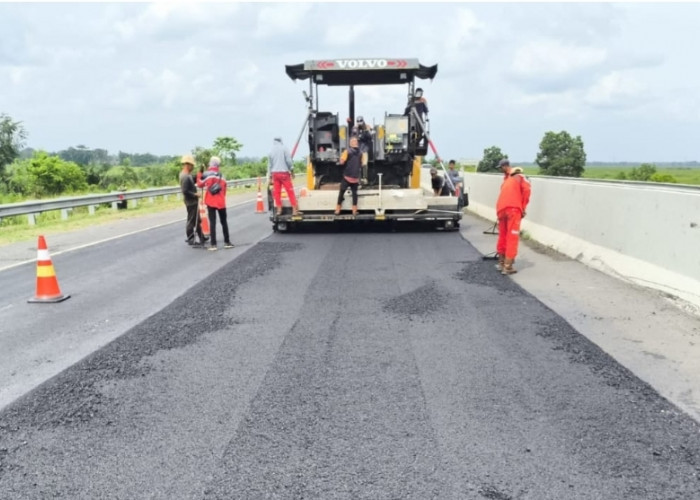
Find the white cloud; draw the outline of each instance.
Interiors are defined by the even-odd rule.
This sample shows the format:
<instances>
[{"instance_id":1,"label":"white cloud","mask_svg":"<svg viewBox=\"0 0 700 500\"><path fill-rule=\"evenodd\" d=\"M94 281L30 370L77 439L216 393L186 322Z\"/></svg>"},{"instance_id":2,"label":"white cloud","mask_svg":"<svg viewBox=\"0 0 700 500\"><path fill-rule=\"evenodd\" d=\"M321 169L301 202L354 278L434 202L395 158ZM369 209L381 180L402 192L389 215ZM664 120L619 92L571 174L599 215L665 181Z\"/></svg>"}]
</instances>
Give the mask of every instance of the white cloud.
<instances>
[{"instance_id":1,"label":"white cloud","mask_svg":"<svg viewBox=\"0 0 700 500\"><path fill-rule=\"evenodd\" d=\"M638 145L650 153L630 151L629 156L663 157L666 151L679 151L686 157L700 157L696 134L700 119L700 100L693 82L698 80L700 68L693 64L698 38L694 25L700 16L700 4L609 4L393 3L152 3L0 4L0 19L7 22L0 34L0 111L26 123L30 146L58 150L84 142L98 147L165 154L207 144L224 131L244 142L243 156L265 154L269 146L271 124L289 143L296 138L306 109L300 91L308 88L308 81L291 82L283 67L310 59L356 57L416 57L424 64L440 66L435 81L419 81L430 103L431 130L443 156L478 157L485 147L502 142L513 158L533 158L544 129L586 130L586 145L601 145L588 155L591 160L608 158L608 137L621 128L640 138ZM356 113L381 121L385 112L403 112L407 89L398 86L356 87ZM347 89L320 87L321 110L338 112L343 120L348 112Z\"/></svg>"},{"instance_id":2,"label":"white cloud","mask_svg":"<svg viewBox=\"0 0 700 500\"><path fill-rule=\"evenodd\" d=\"M324 44L334 46L351 46L357 44L361 44L364 38L368 40L372 38L369 34L369 28L368 24L362 23L357 23L354 18L341 20L337 23L333 23L325 28L324 40Z\"/></svg>"},{"instance_id":3,"label":"white cloud","mask_svg":"<svg viewBox=\"0 0 700 500\"><path fill-rule=\"evenodd\" d=\"M478 43L480 37L484 31L484 24L479 21L476 15L471 9L460 8L456 10L456 15L450 17L443 35L444 44L446 49L451 51L461 49L468 49L471 44Z\"/></svg>"},{"instance_id":4,"label":"white cloud","mask_svg":"<svg viewBox=\"0 0 700 500\"><path fill-rule=\"evenodd\" d=\"M615 71L604 76L593 85L586 93L584 97L586 104L596 107L622 109L637 105L645 98L646 86L638 80L634 78Z\"/></svg>"},{"instance_id":5,"label":"white cloud","mask_svg":"<svg viewBox=\"0 0 700 500\"><path fill-rule=\"evenodd\" d=\"M208 4L196 3L161 2L147 4L145 9L133 16L115 22L113 26L117 34L125 41L130 41L141 38L144 36L167 40L188 39L202 34L206 35L206 30L219 25L223 20L237 12L241 6L237 4L218 4L214 13Z\"/></svg>"},{"instance_id":6,"label":"white cloud","mask_svg":"<svg viewBox=\"0 0 700 500\"><path fill-rule=\"evenodd\" d=\"M310 34L315 32L316 26L314 23L306 22L305 18L313 6L307 3L286 3L262 7L257 17L257 26L255 34L257 38L270 38L282 35L289 35L297 32Z\"/></svg>"},{"instance_id":7,"label":"white cloud","mask_svg":"<svg viewBox=\"0 0 700 500\"><path fill-rule=\"evenodd\" d=\"M21 67L10 67L9 72L10 79L13 84L17 85L23 83L25 76L27 72L27 68Z\"/></svg>"},{"instance_id":8,"label":"white cloud","mask_svg":"<svg viewBox=\"0 0 700 500\"><path fill-rule=\"evenodd\" d=\"M112 93L113 97L112 102L118 107L133 110L155 105L162 108L172 108L178 97L183 87L183 81L181 76L173 70L165 68L156 73L148 68L140 68L134 71L130 70L125 70L115 84Z\"/></svg>"},{"instance_id":9,"label":"white cloud","mask_svg":"<svg viewBox=\"0 0 700 500\"><path fill-rule=\"evenodd\" d=\"M579 116L585 111L581 105L581 92L577 90L569 90L557 93L547 93L521 94L510 99L508 103L518 110L523 110L527 113L531 113L541 118L546 117Z\"/></svg>"},{"instance_id":10,"label":"white cloud","mask_svg":"<svg viewBox=\"0 0 700 500\"><path fill-rule=\"evenodd\" d=\"M181 62L187 64L191 63L195 63L202 64L203 62L207 62L211 60L212 51L209 49L194 46L190 46L181 58Z\"/></svg>"},{"instance_id":11,"label":"white cloud","mask_svg":"<svg viewBox=\"0 0 700 500\"><path fill-rule=\"evenodd\" d=\"M557 40L543 40L534 42L530 42L516 49L514 55L511 67L511 74L518 79L540 81L547 81L575 76L585 71L591 71L605 62L608 54L605 48L589 46L576 46Z\"/></svg>"}]
</instances>

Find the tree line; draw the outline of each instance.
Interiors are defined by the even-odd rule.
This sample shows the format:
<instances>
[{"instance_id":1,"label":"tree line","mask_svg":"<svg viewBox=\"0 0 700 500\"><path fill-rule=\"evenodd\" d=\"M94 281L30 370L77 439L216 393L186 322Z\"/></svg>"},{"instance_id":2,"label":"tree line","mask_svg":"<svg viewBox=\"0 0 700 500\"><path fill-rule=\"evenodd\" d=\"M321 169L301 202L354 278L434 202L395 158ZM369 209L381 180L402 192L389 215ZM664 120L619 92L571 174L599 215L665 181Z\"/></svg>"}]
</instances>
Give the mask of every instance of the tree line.
<instances>
[{"instance_id":1,"label":"tree line","mask_svg":"<svg viewBox=\"0 0 700 500\"><path fill-rule=\"evenodd\" d=\"M581 177L585 169L586 161L586 155L583 142L580 136L573 137L566 131L557 132L548 131L544 136L539 145L539 150L534 162L539 166L539 174L552 176ZM509 157L497 145L485 149L483 157L477 166L477 172L497 171L500 160Z\"/></svg>"},{"instance_id":2,"label":"tree line","mask_svg":"<svg viewBox=\"0 0 700 500\"><path fill-rule=\"evenodd\" d=\"M534 162L539 168L538 175L573 177L581 177L585 171L586 161L586 155L583 142L580 136L573 137L566 131L557 132L547 131L539 145L539 149ZM616 175L616 179L667 183L676 183L677 181L671 174L657 172L656 164L644 163L638 167L632 168L630 172L620 172ZM500 160L509 157L497 146L492 146L484 150L483 157L477 165L477 172L485 172L497 170ZM688 164L695 164L698 162L688 162Z\"/></svg>"},{"instance_id":3,"label":"tree line","mask_svg":"<svg viewBox=\"0 0 700 500\"><path fill-rule=\"evenodd\" d=\"M0 117L0 202L9 202L26 198L54 197L60 195L177 185L180 169L180 155L159 156L150 154L133 154L120 151L117 155L110 155L106 149L92 149L84 145L80 145L56 152L42 151L24 147L28 134L21 123L2 113ZM236 158L243 145L233 137L217 137L209 147L198 146L192 151L198 166L205 169L211 157L215 155L222 159L221 171L227 179L253 178L266 175L268 158Z\"/></svg>"},{"instance_id":4,"label":"tree line","mask_svg":"<svg viewBox=\"0 0 700 500\"><path fill-rule=\"evenodd\" d=\"M80 145L52 153L24 147L27 133L22 124L4 113L0 113L0 202L30 197L38 198L65 194L177 185L180 168L180 156L159 156L148 153L135 154L119 151L117 155L110 155L106 149L93 149ZM572 136L566 131L557 132L548 131L541 140L535 162L539 166L539 175L581 177L586 167L586 154L581 136ZM222 174L229 179L253 178L266 175L268 158L236 158L243 145L233 137L216 137L210 147L196 147L192 152L198 168L206 168L211 157L215 155L222 159ZM670 174L657 172L654 164L645 163L627 173L619 172L616 179L660 182L677 182ZM509 157L497 145L485 149L477 167L478 172L496 171L500 160ZM303 162L298 162L298 169L303 171Z\"/></svg>"}]
</instances>

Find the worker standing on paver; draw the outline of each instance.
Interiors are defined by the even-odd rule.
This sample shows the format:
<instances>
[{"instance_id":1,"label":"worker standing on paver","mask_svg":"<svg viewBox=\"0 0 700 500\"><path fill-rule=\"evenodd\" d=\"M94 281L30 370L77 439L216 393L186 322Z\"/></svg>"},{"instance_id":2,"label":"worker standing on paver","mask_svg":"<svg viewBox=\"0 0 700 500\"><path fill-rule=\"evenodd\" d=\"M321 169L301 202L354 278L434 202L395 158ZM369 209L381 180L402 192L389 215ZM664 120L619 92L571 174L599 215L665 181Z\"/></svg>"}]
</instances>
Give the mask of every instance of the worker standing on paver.
<instances>
[{"instance_id":1,"label":"worker standing on paver","mask_svg":"<svg viewBox=\"0 0 700 500\"><path fill-rule=\"evenodd\" d=\"M522 173L522 167L511 167L508 159L502 159L498 164L504 174L504 178L498 199L496 208L499 230L497 246L498 263L497 267L504 276L518 272L512 267L518 251L521 218L525 216L531 193L530 181Z\"/></svg>"}]
</instances>

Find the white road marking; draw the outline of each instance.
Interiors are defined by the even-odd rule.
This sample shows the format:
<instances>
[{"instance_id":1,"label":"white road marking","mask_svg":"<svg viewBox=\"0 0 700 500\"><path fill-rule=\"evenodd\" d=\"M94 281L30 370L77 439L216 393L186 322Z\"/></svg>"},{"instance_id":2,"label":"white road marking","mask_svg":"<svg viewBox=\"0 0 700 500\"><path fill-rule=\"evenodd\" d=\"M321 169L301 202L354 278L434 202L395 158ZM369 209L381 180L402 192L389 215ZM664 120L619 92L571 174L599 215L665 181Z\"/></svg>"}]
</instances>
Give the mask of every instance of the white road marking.
<instances>
[{"instance_id":1,"label":"white road marking","mask_svg":"<svg viewBox=\"0 0 700 500\"><path fill-rule=\"evenodd\" d=\"M168 222L130 232L100 240L77 246L56 252L52 252L51 255L54 256L89 247L102 243L153 229L184 221L187 218L181 218ZM36 258L12 264L4 267L0 267L0 272L16 267L18 267L30 263L36 262ZM247 201L232 205L226 208L232 208L254 202L254 200Z\"/></svg>"}]
</instances>

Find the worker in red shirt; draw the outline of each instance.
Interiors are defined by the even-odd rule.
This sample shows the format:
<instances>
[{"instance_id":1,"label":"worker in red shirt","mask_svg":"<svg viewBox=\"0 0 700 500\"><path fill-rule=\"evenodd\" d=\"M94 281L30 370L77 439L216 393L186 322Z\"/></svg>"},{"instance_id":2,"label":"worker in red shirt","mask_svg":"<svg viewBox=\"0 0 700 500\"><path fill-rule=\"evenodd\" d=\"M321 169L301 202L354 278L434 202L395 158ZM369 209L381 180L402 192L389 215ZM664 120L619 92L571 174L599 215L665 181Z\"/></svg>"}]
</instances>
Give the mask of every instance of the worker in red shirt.
<instances>
[{"instance_id":1,"label":"worker in red shirt","mask_svg":"<svg viewBox=\"0 0 700 500\"><path fill-rule=\"evenodd\" d=\"M525 216L531 193L531 186L529 181L522 173L522 167L511 167L508 159L502 159L498 164L504 174L504 177L496 207L499 229L497 248L498 262L497 267L504 276L518 272L512 267L518 251L521 218Z\"/></svg>"},{"instance_id":2,"label":"worker in red shirt","mask_svg":"<svg viewBox=\"0 0 700 500\"><path fill-rule=\"evenodd\" d=\"M223 230L224 244L224 248L229 249L234 247L230 240L229 231L227 220L226 193L227 183L220 171L220 165L221 161L219 157L212 156L209 162L209 169L205 172L197 176L197 186L203 188L206 192L205 199L205 203L207 207L210 230L210 245L208 250L214 251L218 250L217 243L216 224L218 215Z\"/></svg>"}]
</instances>

